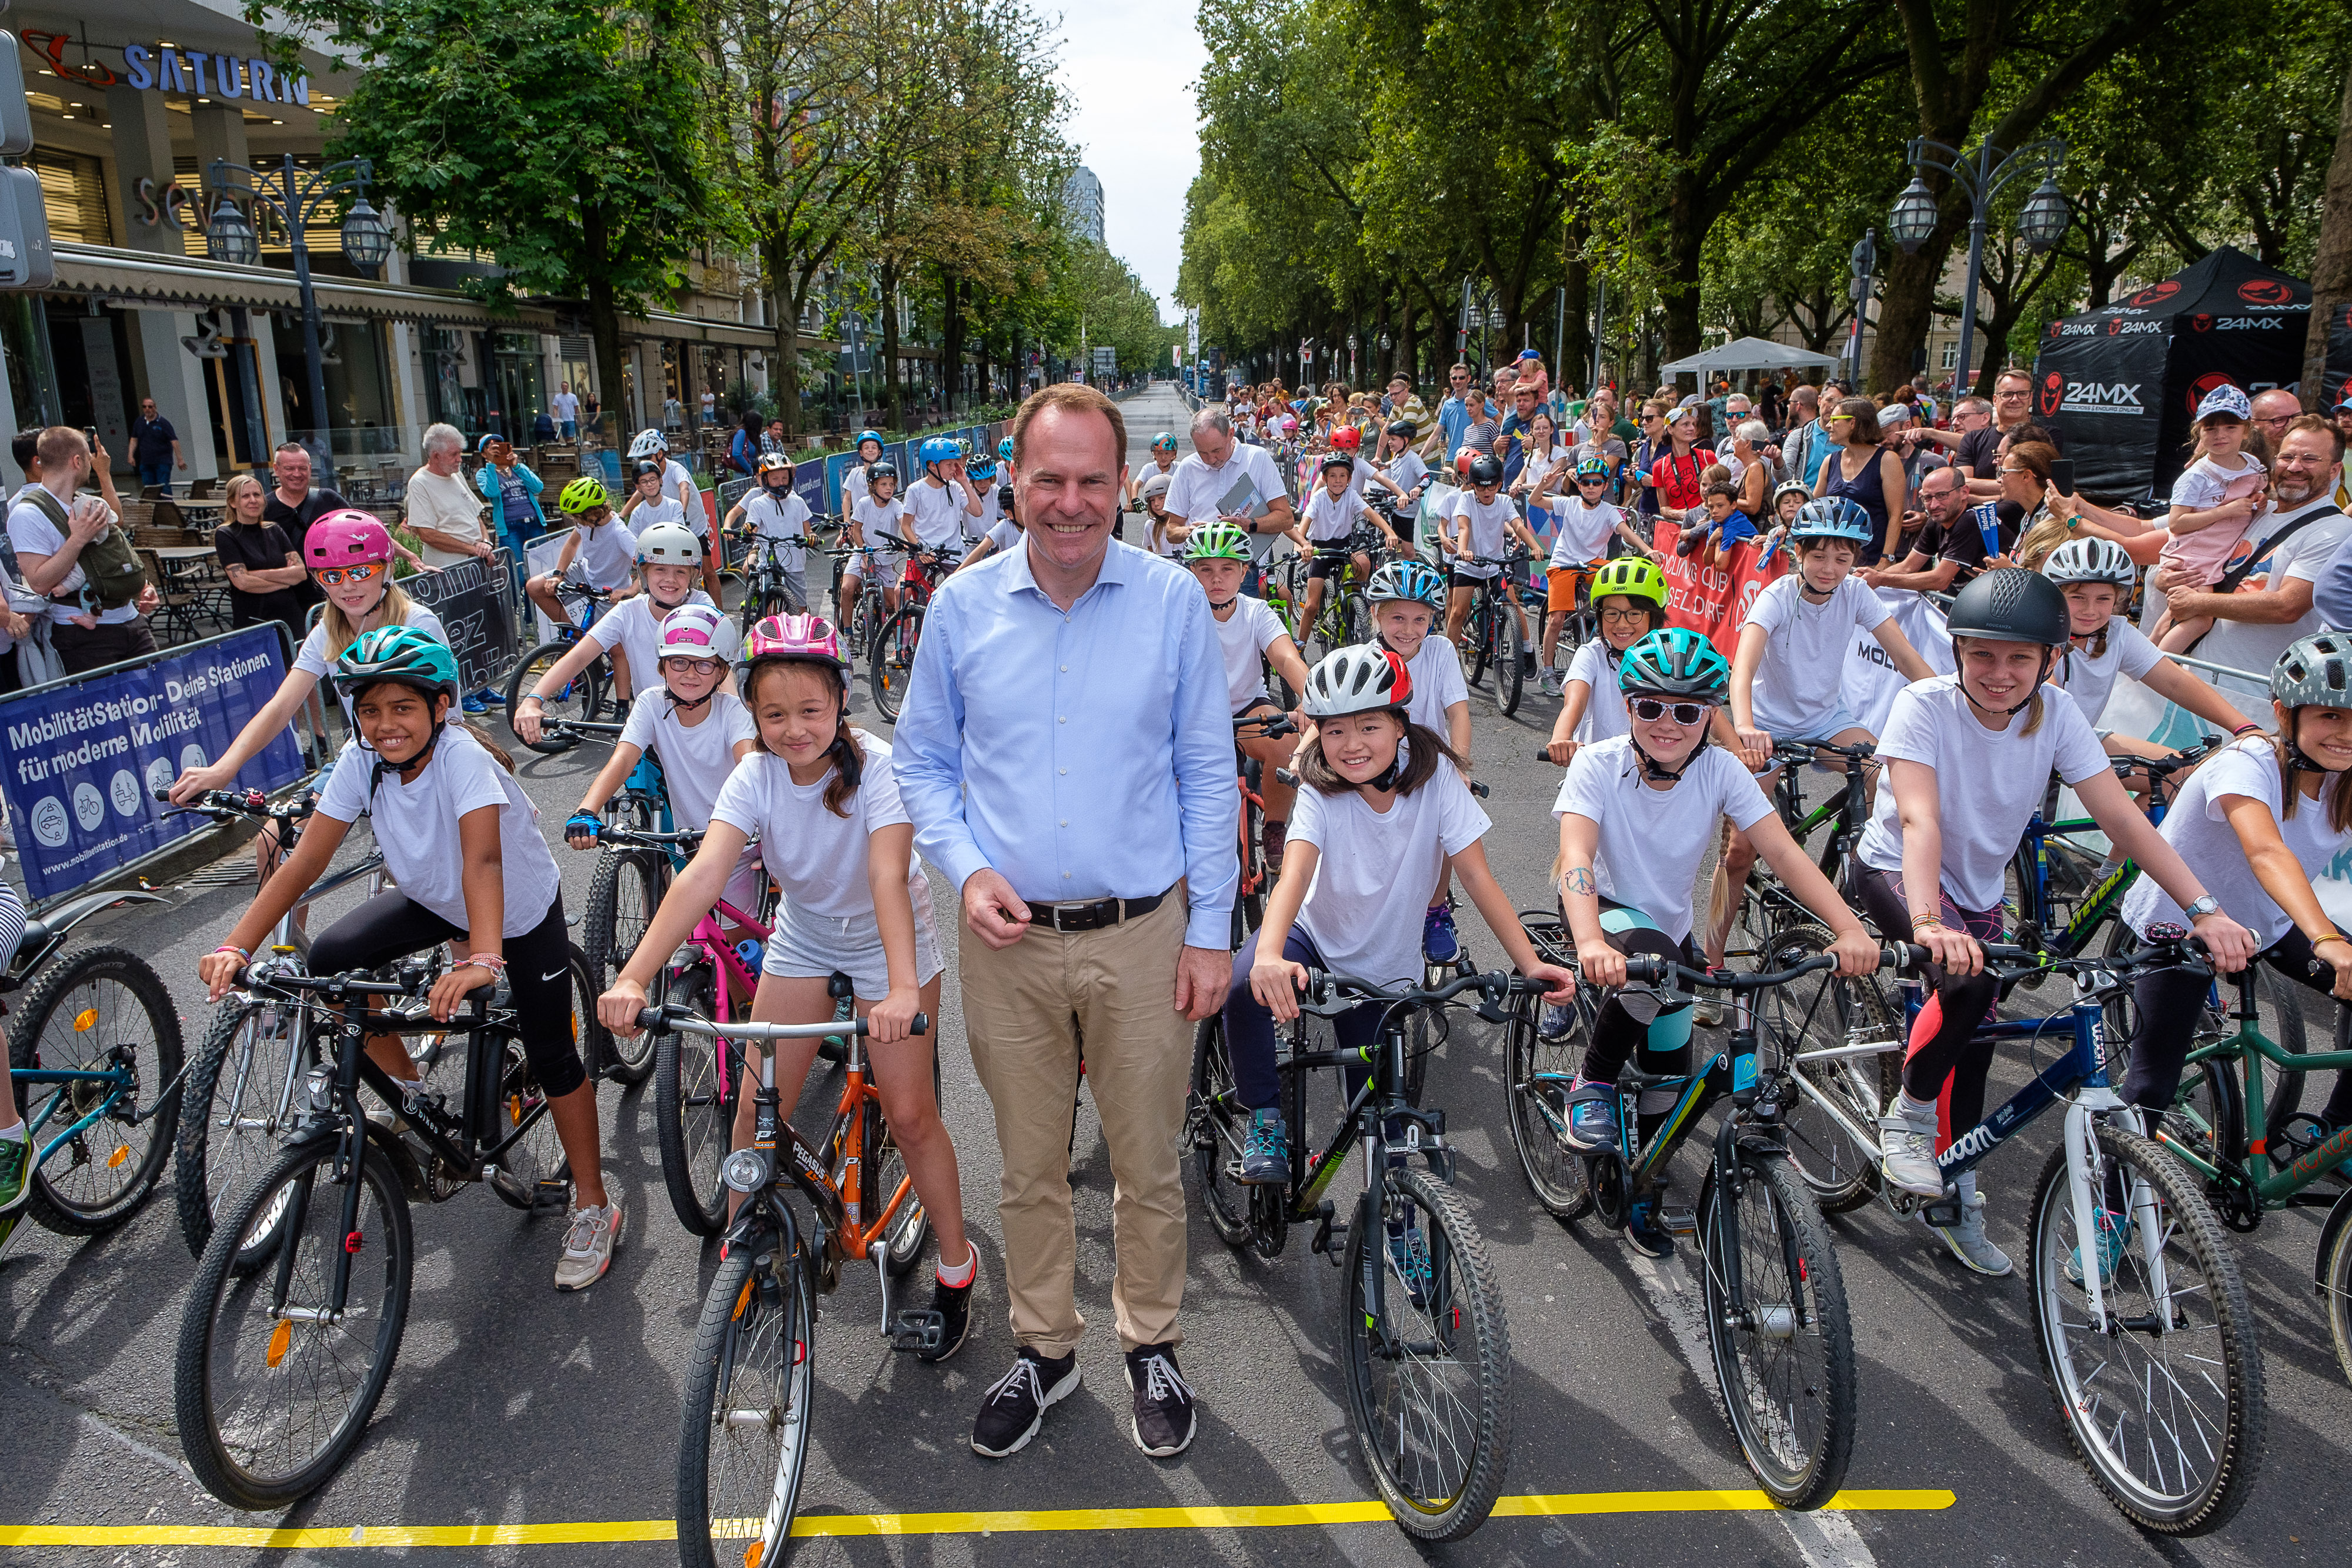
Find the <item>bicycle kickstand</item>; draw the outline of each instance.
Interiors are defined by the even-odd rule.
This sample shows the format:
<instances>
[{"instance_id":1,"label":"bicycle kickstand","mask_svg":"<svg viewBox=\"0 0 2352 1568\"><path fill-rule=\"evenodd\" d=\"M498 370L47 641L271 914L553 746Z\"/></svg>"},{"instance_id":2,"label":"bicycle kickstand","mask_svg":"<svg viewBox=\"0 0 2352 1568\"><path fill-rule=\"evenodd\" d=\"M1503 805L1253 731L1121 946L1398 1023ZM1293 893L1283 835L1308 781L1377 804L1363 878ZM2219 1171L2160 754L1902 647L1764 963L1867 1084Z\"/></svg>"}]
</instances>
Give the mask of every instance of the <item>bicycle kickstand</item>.
<instances>
[{"instance_id":1,"label":"bicycle kickstand","mask_svg":"<svg viewBox=\"0 0 2352 1568\"><path fill-rule=\"evenodd\" d=\"M876 1262L882 1300L882 1335L890 1341L894 1352L918 1354L936 1354L945 1343L945 1321L943 1313L934 1309L902 1309L894 1312L891 1304L887 1244L877 1242L870 1249Z\"/></svg>"}]
</instances>

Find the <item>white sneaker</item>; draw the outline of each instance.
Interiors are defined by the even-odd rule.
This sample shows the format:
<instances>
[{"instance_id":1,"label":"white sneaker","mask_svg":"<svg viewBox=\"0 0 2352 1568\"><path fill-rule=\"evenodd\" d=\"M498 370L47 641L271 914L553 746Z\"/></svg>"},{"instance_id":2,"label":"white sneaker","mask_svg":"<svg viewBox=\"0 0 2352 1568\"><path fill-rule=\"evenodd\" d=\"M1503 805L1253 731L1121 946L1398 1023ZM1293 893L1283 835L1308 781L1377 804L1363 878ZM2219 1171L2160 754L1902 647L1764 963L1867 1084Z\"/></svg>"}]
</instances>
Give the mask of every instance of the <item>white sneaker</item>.
<instances>
[{"instance_id":1,"label":"white sneaker","mask_svg":"<svg viewBox=\"0 0 2352 1568\"><path fill-rule=\"evenodd\" d=\"M597 1282L608 1270L624 1228L623 1207L615 1200L606 1207L583 1207L573 1208L555 1274L555 1287L562 1291L583 1291Z\"/></svg>"},{"instance_id":2,"label":"white sneaker","mask_svg":"<svg viewBox=\"0 0 2352 1568\"><path fill-rule=\"evenodd\" d=\"M1927 1118L1917 1121L1904 1113L1900 1090L1879 1122L1882 1148L1881 1168L1884 1178L1896 1189L1932 1198L1942 1194L1946 1184L1935 1156L1935 1125L1932 1111Z\"/></svg>"}]
</instances>

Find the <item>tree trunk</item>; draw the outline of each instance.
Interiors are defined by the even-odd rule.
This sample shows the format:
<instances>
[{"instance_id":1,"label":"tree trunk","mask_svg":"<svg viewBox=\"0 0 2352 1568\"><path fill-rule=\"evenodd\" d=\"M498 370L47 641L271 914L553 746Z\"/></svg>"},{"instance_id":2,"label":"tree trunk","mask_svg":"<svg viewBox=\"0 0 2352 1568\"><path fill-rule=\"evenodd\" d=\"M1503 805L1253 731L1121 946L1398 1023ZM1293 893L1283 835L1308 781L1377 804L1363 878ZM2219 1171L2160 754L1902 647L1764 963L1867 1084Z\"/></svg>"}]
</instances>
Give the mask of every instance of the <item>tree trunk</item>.
<instances>
[{"instance_id":1,"label":"tree trunk","mask_svg":"<svg viewBox=\"0 0 2352 1568\"><path fill-rule=\"evenodd\" d=\"M800 434L801 418L800 371L797 341L797 324L808 283L804 277L796 291L782 282L774 291L776 319L774 326L775 366L771 381L776 395L778 411L788 440ZM768 262L772 278L783 279L788 276L780 264L781 240L770 246Z\"/></svg>"},{"instance_id":2,"label":"tree trunk","mask_svg":"<svg viewBox=\"0 0 2352 1568\"><path fill-rule=\"evenodd\" d=\"M879 268L878 306L881 319L884 386L884 402L888 427L903 433L908 429L904 414L898 361L898 314L897 307L897 273L894 266L886 263Z\"/></svg>"},{"instance_id":3,"label":"tree trunk","mask_svg":"<svg viewBox=\"0 0 2352 1568\"><path fill-rule=\"evenodd\" d=\"M2352 73L2348 71L2339 113L2339 129L2327 172L2322 219L2312 272L2312 299L2299 392L2305 408L2318 413L2328 407L2326 382L2326 357L2331 327L2352 302Z\"/></svg>"},{"instance_id":4,"label":"tree trunk","mask_svg":"<svg viewBox=\"0 0 2352 1568\"><path fill-rule=\"evenodd\" d=\"M590 270L586 277L591 331L595 351L597 396L601 408L626 422L619 315L610 277L599 270ZM585 254L592 257L606 255L611 227L601 204L583 200L581 207Z\"/></svg>"},{"instance_id":5,"label":"tree trunk","mask_svg":"<svg viewBox=\"0 0 2352 1568\"><path fill-rule=\"evenodd\" d=\"M1580 257L1567 262L1563 278L1564 301L1555 308L1564 314L1564 329L1558 345L1545 345L1561 362L1549 367L1554 386L1578 385L1588 396L1595 388L1586 382L1591 381L1595 345L1592 326L1591 264Z\"/></svg>"},{"instance_id":6,"label":"tree trunk","mask_svg":"<svg viewBox=\"0 0 2352 1568\"><path fill-rule=\"evenodd\" d=\"M1416 315L1409 284L1401 281L1398 288L1399 314L1396 331L1397 363L1415 389L1420 385L1419 348L1416 333Z\"/></svg>"},{"instance_id":7,"label":"tree trunk","mask_svg":"<svg viewBox=\"0 0 2352 1568\"><path fill-rule=\"evenodd\" d=\"M943 402L951 419L956 401L964 392L962 381L964 327L959 302L960 287L956 276L942 267L941 281L943 302L940 372Z\"/></svg>"},{"instance_id":8,"label":"tree trunk","mask_svg":"<svg viewBox=\"0 0 2352 1568\"><path fill-rule=\"evenodd\" d=\"M1700 259L1705 230L1699 215L1699 176L1682 160L1696 134L1695 126L1688 138L1678 138L1676 169L1671 179L1668 204L1665 267L1660 290L1664 313L1666 359L1678 360L1697 352L1701 346L1700 298Z\"/></svg>"}]
</instances>

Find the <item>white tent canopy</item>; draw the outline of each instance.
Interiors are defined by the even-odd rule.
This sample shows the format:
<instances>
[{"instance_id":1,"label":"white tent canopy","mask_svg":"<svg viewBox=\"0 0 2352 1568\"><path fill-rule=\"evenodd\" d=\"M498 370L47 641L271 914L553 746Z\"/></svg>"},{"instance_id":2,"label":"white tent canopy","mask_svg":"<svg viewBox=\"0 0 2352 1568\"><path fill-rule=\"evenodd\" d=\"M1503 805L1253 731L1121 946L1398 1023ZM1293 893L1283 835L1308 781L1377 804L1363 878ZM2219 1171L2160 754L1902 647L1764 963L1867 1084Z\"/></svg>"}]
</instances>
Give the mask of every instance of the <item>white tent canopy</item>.
<instances>
[{"instance_id":1,"label":"white tent canopy","mask_svg":"<svg viewBox=\"0 0 2352 1568\"><path fill-rule=\"evenodd\" d=\"M1702 374L1717 371L1835 366L1837 359L1785 344L1752 337L1742 337L1718 347L1659 367L1663 372L1670 374L1688 372Z\"/></svg>"}]
</instances>

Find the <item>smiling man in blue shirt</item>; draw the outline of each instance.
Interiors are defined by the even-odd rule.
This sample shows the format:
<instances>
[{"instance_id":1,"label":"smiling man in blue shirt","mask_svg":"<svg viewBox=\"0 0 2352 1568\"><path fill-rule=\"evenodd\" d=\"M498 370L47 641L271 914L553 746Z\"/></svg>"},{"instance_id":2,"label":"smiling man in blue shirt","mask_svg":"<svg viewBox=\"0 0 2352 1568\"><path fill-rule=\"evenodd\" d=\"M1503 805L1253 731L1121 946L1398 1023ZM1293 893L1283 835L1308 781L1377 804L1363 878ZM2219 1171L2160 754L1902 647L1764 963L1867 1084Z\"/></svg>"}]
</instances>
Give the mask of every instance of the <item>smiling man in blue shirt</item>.
<instances>
[{"instance_id":1,"label":"smiling man in blue shirt","mask_svg":"<svg viewBox=\"0 0 2352 1568\"><path fill-rule=\"evenodd\" d=\"M893 746L895 769L922 856L961 887L967 941L960 945L961 993L974 1066L993 1106L1004 1171L1000 1207L1016 1362L984 1395L971 1442L979 1454L1000 1458L1027 1444L1048 1406L1076 1388L1076 1233L1067 1177L1069 1125L1079 1071L1079 1034L1116 1179L1114 1309L1132 1396L1134 1440L1156 1458L1181 1452L1195 1430L1193 1402L1175 1359L1186 1259L1186 1209L1177 1146L1191 1066L1192 1024L1221 1006L1228 980L1237 808L1226 679L1207 601L1187 572L1111 538L1125 476L1126 431L1117 406L1090 388L1062 383L1032 395L1013 422L1013 476L1024 542L952 576L930 605Z\"/></svg>"}]
</instances>

